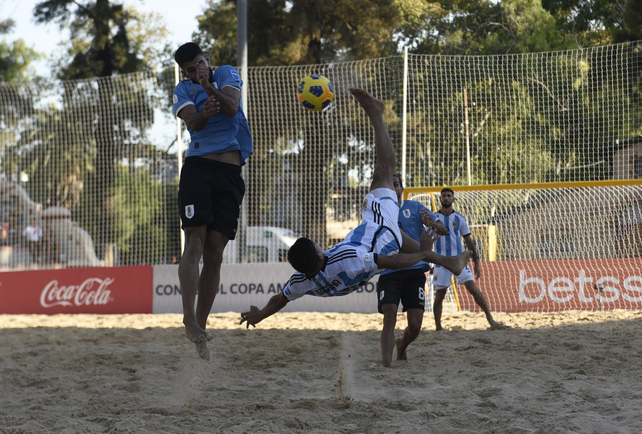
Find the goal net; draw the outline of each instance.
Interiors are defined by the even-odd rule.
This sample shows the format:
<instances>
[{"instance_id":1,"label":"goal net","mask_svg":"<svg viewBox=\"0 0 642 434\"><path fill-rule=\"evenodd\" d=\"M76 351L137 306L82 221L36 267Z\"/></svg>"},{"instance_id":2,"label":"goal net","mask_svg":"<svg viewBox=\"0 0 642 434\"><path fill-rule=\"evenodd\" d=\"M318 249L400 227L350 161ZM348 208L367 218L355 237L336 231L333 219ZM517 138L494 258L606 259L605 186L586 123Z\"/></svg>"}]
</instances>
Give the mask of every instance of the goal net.
<instances>
[{"instance_id":1,"label":"goal net","mask_svg":"<svg viewBox=\"0 0 642 434\"><path fill-rule=\"evenodd\" d=\"M396 149L399 170L407 186L513 184L642 179L642 122L639 97L642 54L639 41L622 44L558 52L497 56L440 56L414 55L317 65L247 68L247 116L256 149L243 172L246 188L238 239L226 249L226 262L282 262L294 237L307 236L326 248L344 237L360 220L360 207L375 165L374 134L370 122L347 89L361 86L386 103L384 118ZM179 169L190 135L171 113L171 97L175 84L174 68L158 72L148 71L103 78L63 82L42 80L26 83L0 83L0 269L91 266L119 266L173 262L181 257L181 233L176 202ZM306 112L296 98L297 83L311 72L324 75L334 84L335 102L323 112ZM44 231L42 250L34 256L27 248L23 232L34 216Z\"/></svg>"},{"instance_id":2,"label":"goal net","mask_svg":"<svg viewBox=\"0 0 642 434\"><path fill-rule=\"evenodd\" d=\"M642 180L614 185L610 182L496 186L454 187L456 201L453 208L467 219L473 240L481 260L481 278L475 282L489 302L491 310L504 312L617 309L642 309ZM409 199L420 201L433 210L439 210L439 189L409 188L407 192ZM461 310L480 311L463 285L458 293Z\"/></svg>"}]
</instances>

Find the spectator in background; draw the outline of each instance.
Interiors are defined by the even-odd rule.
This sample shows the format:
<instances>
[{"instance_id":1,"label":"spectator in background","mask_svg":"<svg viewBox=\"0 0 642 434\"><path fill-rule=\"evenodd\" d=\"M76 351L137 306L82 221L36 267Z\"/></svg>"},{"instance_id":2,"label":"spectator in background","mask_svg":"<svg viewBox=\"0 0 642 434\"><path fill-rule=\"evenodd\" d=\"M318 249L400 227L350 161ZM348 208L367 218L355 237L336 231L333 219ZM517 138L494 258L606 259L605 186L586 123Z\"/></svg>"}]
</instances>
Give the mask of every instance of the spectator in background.
<instances>
[{"instance_id":1,"label":"spectator in background","mask_svg":"<svg viewBox=\"0 0 642 434\"><path fill-rule=\"evenodd\" d=\"M37 220L33 218L30 225L25 228L23 232L23 236L27 241L29 250L33 258L34 262L40 262L41 260L40 252L41 240L43 236L43 231L41 227L37 225Z\"/></svg>"},{"instance_id":2,"label":"spectator in background","mask_svg":"<svg viewBox=\"0 0 642 434\"><path fill-rule=\"evenodd\" d=\"M53 263L58 262L60 257L59 246L53 223L50 221L45 221L43 228L43 235L42 242L40 248L43 262L48 263L52 262Z\"/></svg>"}]
</instances>

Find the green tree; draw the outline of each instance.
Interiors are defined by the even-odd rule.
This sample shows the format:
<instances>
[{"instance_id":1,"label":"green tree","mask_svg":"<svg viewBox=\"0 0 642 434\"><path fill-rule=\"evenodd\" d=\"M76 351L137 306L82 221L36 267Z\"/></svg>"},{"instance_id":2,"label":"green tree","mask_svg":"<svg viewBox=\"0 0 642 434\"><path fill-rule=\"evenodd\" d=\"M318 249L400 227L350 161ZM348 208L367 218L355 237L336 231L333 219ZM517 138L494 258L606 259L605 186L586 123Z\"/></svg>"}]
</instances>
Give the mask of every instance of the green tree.
<instances>
[{"instance_id":1,"label":"green tree","mask_svg":"<svg viewBox=\"0 0 642 434\"><path fill-rule=\"evenodd\" d=\"M42 54L27 46L26 42L22 39L18 39L12 42L7 42L4 38L0 42L0 81L5 82L23 82L28 81L35 76L35 72L31 67L31 63L42 58ZM0 21L0 34L9 34L12 30L15 24L14 20L8 19Z\"/></svg>"},{"instance_id":2,"label":"green tree","mask_svg":"<svg viewBox=\"0 0 642 434\"><path fill-rule=\"evenodd\" d=\"M626 0L542 0L542 5L556 19L556 25L565 40L571 41L579 48L611 44L615 42L624 25L624 7ZM628 0L629 3L640 3L635 0Z\"/></svg>"},{"instance_id":3,"label":"green tree","mask_svg":"<svg viewBox=\"0 0 642 434\"><path fill-rule=\"evenodd\" d=\"M92 160L88 167L88 175L82 191L89 213L79 216L99 247L115 243L124 251L128 250L126 239L133 235L131 228L137 226L132 217L141 213L123 213L120 208L127 190L117 187L122 184L120 165L126 160L131 166L140 157L147 157L150 147L144 133L153 123L153 103L149 96L151 88L124 74L150 69L158 63L159 59L169 57L167 44L163 49L154 49L155 44L163 40L167 34L165 27L159 24L157 15L142 14L117 2L105 0L79 2L72 0L48 0L35 5L34 14L38 23L58 23L61 27L69 26L72 36L66 56L58 60L55 68L60 79L70 80L63 96L64 111L84 113L76 119L83 119L82 131L90 131L91 140L84 144L93 148L84 155L91 155ZM155 208L152 198L141 203ZM70 138L62 135L58 140L65 143Z\"/></svg>"},{"instance_id":4,"label":"green tree","mask_svg":"<svg viewBox=\"0 0 642 434\"><path fill-rule=\"evenodd\" d=\"M326 63L336 61L365 59L390 55L397 52L397 45L393 38L396 30L404 23L405 18L420 17L424 2L417 0L349 0L292 0L257 0L248 3L248 63L253 66L297 65ZM214 64L236 64L236 0L210 0L208 8L202 16L197 17L199 23L198 30L194 32L193 37L211 57Z\"/></svg>"}]
</instances>

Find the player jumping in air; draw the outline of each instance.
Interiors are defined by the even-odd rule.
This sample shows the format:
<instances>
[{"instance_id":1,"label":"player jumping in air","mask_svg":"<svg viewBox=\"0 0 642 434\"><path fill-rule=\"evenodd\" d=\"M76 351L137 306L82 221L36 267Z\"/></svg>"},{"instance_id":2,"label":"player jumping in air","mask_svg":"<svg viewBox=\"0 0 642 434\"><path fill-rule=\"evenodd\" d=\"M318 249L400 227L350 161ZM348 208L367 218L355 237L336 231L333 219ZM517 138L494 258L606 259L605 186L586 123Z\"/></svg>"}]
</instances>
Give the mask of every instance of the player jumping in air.
<instances>
[{"instance_id":1,"label":"player jumping in air","mask_svg":"<svg viewBox=\"0 0 642 434\"><path fill-rule=\"evenodd\" d=\"M427 261L439 264L457 274L465 267L473 252L468 252L452 257L441 256L432 251L432 245L438 236L431 228L423 233L419 243L406 236L398 227L399 205L393 184L395 151L383 119L384 103L363 90L354 88L349 90L365 111L374 127L377 162L374 170L369 192L365 198L362 211L362 223L348 234L344 240L325 252L319 245L307 238L299 238L288 252L288 260L296 271L292 276L282 292L272 297L262 309L252 305L249 311L241 313L241 323L253 326L282 309L291 301L306 295L326 297L349 294L365 284L375 275L386 269L400 269L409 267L421 261Z\"/></svg>"}]
</instances>

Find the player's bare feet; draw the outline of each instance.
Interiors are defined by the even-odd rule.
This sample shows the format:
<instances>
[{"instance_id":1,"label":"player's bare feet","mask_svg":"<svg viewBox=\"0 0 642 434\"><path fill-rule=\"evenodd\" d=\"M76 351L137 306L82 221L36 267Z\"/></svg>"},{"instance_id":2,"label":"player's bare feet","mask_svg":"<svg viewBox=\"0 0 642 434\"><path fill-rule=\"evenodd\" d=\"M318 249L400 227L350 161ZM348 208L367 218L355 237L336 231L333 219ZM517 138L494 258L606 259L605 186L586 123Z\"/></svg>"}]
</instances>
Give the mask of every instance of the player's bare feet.
<instances>
[{"instance_id":1,"label":"player's bare feet","mask_svg":"<svg viewBox=\"0 0 642 434\"><path fill-rule=\"evenodd\" d=\"M200 327L196 324L192 325L185 324L185 331L187 338L191 341L195 343L203 342L207 342L213 339L213 337Z\"/></svg>"},{"instance_id":2,"label":"player's bare feet","mask_svg":"<svg viewBox=\"0 0 642 434\"><path fill-rule=\"evenodd\" d=\"M499 330L510 329L511 327L502 323L496 322L497 321L494 321L490 322L490 329L493 330Z\"/></svg>"},{"instance_id":3,"label":"player's bare feet","mask_svg":"<svg viewBox=\"0 0 642 434\"><path fill-rule=\"evenodd\" d=\"M397 360L407 360L407 354L406 349L404 349L400 351L400 346L402 339L403 338L397 338L395 342L396 342L397 356Z\"/></svg>"},{"instance_id":4,"label":"player's bare feet","mask_svg":"<svg viewBox=\"0 0 642 434\"><path fill-rule=\"evenodd\" d=\"M204 360L209 361L210 357L209 348L208 350L207 344L204 340L199 342L195 342L196 347L199 357Z\"/></svg>"},{"instance_id":5,"label":"player's bare feet","mask_svg":"<svg viewBox=\"0 0 642 434\"><path fill-rule=\"evenodd\" d=\"M357 100L369 116L382 116L385 108L384 102L373 97L366 91L362 89L358 88L350 88L349 90Z\"/></svg>"},{"instance_id":6,"label":"player's bare feet","mask_svg":"<svg viewBox=\"0 0 642 434\"><path fill-rule=\"evenodd\" d=\"M458 255L451 257L452 261L447 265L443 266L448 269L453 275L458 276L463 270L472 257L473 253L470 249Z\"/></svg>"}]
</instances>

